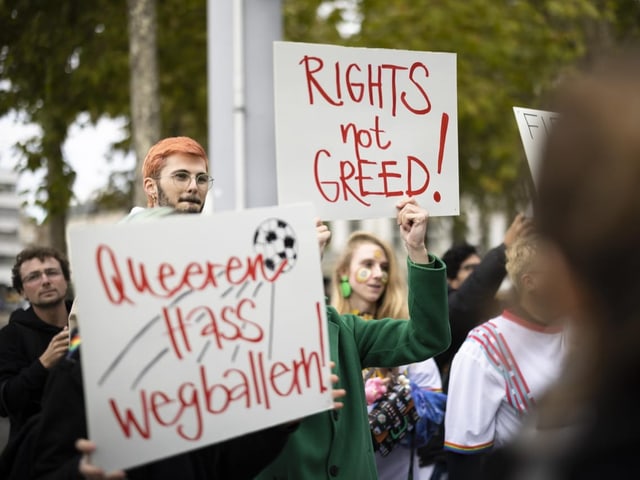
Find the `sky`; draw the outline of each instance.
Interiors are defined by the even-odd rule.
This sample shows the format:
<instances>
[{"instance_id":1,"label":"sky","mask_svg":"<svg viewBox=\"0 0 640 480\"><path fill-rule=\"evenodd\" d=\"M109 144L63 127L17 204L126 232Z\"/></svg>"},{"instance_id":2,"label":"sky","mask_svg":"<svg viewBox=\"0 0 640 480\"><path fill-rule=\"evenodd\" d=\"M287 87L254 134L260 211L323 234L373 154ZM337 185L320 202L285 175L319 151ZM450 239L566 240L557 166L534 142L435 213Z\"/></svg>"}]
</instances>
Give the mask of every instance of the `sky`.
<instances>
[{"instance_id":1,"label":"sky","mask_svg":"<svg viewBox=\"0 0 640 480\"><path fill-rule=\"evenodd\" d=\"M73 190L76 197L73 203L82 203L88 200L96 190L105 187L110 173L117 170L133 169L135 165L134 155L110 154L109 145L124 138L125 119L100 119L95 126L87 125L86 118L81 116L70 128L68 138L63 147L63 155L76 172L76 178ZM38 134L41 130L35 124L26 125L22 123L16 114L13 113L0 118L0 168L13 170L17 164L19 156L12 147L17 142ZM18 192L27 190L26 198L31 204L35 196L35 191L42 182L44 171L35 174L27 173L20 174L18 181ZM42 212L35 207L27 208L27 213L40 221L43 217Z\"/></svg>"}]
</instances>

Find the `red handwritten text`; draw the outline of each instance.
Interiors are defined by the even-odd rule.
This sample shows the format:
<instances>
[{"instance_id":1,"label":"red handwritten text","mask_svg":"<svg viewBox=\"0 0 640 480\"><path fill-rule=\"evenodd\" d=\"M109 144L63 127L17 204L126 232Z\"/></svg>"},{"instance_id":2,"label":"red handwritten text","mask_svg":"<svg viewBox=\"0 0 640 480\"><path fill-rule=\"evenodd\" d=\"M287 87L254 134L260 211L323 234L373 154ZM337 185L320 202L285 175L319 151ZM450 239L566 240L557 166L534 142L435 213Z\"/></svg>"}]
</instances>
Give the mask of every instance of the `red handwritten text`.
<instances>
[{"instance_id":1,"label":"red handwritten text","mask_svg":"<svg viewBox=\"0 0 640 480\"><path fill-rule=\"evenodd\" d=\"M409 66L389 64L374 65L370 64L362 65L355 63L344 65L339 62L327 67L320 57L305 55L298 64L303 65L307 87L309 104L313 105L319 100L333 106L343 106L346 100L355 103L366 103L382 110L389 107L392 116L396 117L399 105L415 115L425 115L431 111L431 103L424 84L429 75L429 71L426 65L420 62L414 62ZM418 98L413 101L409 100L410 96Z\"/></svg>"},{"instance_id":2,"label":"red handwritten text","mask_svg":"<svg viewBox=\"0 0 640 480\"><path fill-rule=\"evenodd\" d=\"M242 299L234 306L227 305L220 308L218 312L207 306L201 306L186 310L179 306L162 308L162 314L172 349L177 358L182 359L184 353L192 353L192 346L191 335L200 338L209 338L213 340L214 344L219 350L223 349L224 343L240 340L252 343L258 343L264 338L263 328L257 323L249 319L248 311L254 310L256 306L251 299ZM198 330L190 327L196 327L196 320L200 319L204 317L203 326Z\"/></svg>"},{"instance_id":3,"label":"red handwritten text","mask_svg":"<svg viewBox=\"0 0 640 480\"><path fill-rule=\"evenodd\" d=\"M354 123L340 124L341 143L353 146L353 159L334 159L330 151L322 148L316 152L314 160L314 179L319 192L326 201L332 203L353 199L365 206L371 206L365 198L372 195L388 197L396 197L405 195L416 196L425 192L429 185L430 173L424 162L416 156L408 155L399 160L387 158L381 161L373 160L374 156L389 149L393 143L384 137L385 132L380 126L380 118L376 115L371 128L360 128Z\"/></svg>"},{"instance_id":4,"label":"red handwritten text","mask_svg":"<svg viewBox=\"0 0 640 480\"><path fill-rule=\"evenodd\" d=\"M229 257L225 263L214 263L207 261L202 263L191 262L179 268L166 262L155 266L148 266L129 257L120 260L108 245L100 245L96 250L96 262L103 288L109 301L116 305L126 303L134 304L132 297L133 293L144 294L159 298L171 298L183 290L192 290L196 291L218 287L219 273L229 285L240 285L248 280L263 280L270 283L274 283L287 266L287 261L280 263L276 270L272 272L265 268L265 262L261 254L253 258Z\"/></svg>"},{"instance_id":5,"label":"red handwritten text","mask_svg":"<svg viewBox=\"0 0 640 480\"><path fill-rule=\"evenodd\" d=\"M185 440L195 441L202 438L206 415L222 415L235 404L250 409L260 406L267 410L271 409L272 397L284 397L314 390L323 394L329 387L323 376L322 361L323 355L319 352L300 348L298 357L288 362L277 361L270 364L266 363L263 353L248 352L249 369L245 370L238 368L227 368L216 382L212 383L205 366L199 366L199 377L197 381L181 383L173 394L158 390L149 391L140 389L138 406L123 406L115 399L109 399L109 406L124 436L130 438L135 435L148 440L152 437L154 428L175 428L176 433Z\"/></svg>"}]
</instances>

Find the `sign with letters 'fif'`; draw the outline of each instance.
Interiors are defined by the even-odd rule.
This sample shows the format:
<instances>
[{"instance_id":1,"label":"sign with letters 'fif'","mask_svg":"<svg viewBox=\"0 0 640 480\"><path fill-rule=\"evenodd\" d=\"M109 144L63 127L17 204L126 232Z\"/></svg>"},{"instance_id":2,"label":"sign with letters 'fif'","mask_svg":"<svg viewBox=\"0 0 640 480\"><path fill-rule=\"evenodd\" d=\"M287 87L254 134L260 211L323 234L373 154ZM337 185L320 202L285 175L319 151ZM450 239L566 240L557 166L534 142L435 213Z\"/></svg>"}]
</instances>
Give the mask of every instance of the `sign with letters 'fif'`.
<instances>
[{"instance_id":1,"label":"sign with letters 'fif'","mask_svg":"<svg viewBox=\"0 0 640 480\"><path fill-rule=\"evenodd\" d=\"M456 65L456 54L345 47L302 43L276 42L274 46L275 96L278 196L280 204L312 200L323 220L387 217L395 214L394 206L401 196L412 195L433 215L457 215L459 211Z\"/></svg>"},{"instance_id":2,"label":"sign with letters 'fif'","mask_svg":"<svg viewBox=\"0 0 640 480\"><path fill-rule=\"evenodd\" d=\"M515 116L523 146L534 184L536 184L543 153L550 130L553 124L559 117L557 113L546 111L517 107L513 107Z\"/></svg>"},{"instance_id":3,"label":"sign with letters 'fif'","mask_svg":"<svg viewBox=\"0 0 640 480\"><path fill-rule=\"evenodd\" d=\"M311 204L209 215L176 215L145 222L71 227L69 236L82 339L83 376L90 438L98 445L92 461L106 470L135 466L332 408L328 343L321 266Z\"/></svg>"}]
</instances>

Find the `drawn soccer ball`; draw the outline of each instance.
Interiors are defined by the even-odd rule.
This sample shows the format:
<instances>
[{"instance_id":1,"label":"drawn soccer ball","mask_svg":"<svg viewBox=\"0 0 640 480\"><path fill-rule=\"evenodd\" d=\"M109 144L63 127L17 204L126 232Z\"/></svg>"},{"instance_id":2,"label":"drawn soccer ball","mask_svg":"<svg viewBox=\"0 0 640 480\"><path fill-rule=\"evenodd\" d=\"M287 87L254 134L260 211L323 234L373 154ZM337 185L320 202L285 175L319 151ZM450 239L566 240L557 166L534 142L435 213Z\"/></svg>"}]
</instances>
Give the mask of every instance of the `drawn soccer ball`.
<instances>
[{"instance_id":1,"label":"drawn soccer ball","mask_svg":"<svg viewBox=\"0 0 640 480\"><path fill-rule=\"evenodd\" d=\"M297 241L294 230L285 221L275 218L271 218L262 222L255 231L254 238L254 246L255 250L258 254L262 254L266 267L270 270L275 271L286 260L287 264L282 271L285 272L291 269L295 265L297 258Z\"/></svg>"}]
</instances>

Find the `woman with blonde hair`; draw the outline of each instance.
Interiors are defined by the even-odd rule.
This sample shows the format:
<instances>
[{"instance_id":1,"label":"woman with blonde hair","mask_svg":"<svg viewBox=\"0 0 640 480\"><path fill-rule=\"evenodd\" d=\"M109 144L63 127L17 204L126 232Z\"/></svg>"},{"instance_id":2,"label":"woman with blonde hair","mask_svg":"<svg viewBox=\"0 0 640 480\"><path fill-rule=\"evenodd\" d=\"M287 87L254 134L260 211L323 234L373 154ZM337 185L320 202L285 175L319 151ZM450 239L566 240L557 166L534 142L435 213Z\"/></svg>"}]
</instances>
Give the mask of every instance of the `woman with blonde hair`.
<instances>
[{"instance_id":1,"label":"woman with blonde hair","mask_svg":"<svg viewBox=\"0 0 640 480\"><path fill-rule=\"evenodd\" d=\"M374 235L364 231L357 231L350 236L343 252L337 260L332 277L332 305L341 313L353 313L369 319L374 318L408 318L408 312L406 301L406 285L400 273L398 263L390 245Z\"/></svg>"},{"instance_id":2,"label":"woman with blonde hair","mask_svg":"<svg viewBox=\"0 0 640 480\"><path fill-rule=\"evenodd\" d=\"M373 234L363 231L356 231L348 238L347 243L334 268L332 278L332 304L340 314L354 314L368 320L380 318L408 319L409 315L407 304L407 289L405 277L400 270L395 254L390 245ZM419 462L415 447L398 445L386 457L376 451L376 463L379 480L406 479L410 471L413 478L418 478L418 468ZM385 382L389 382L402 374L422 389L440 392L442 388L441 378L435 361L431 358L425 361L392 369L375 369L375 376L386 378ZM365 376L374 375L372 368L364 371Z\"/></svg>"}]
</instances>

